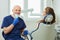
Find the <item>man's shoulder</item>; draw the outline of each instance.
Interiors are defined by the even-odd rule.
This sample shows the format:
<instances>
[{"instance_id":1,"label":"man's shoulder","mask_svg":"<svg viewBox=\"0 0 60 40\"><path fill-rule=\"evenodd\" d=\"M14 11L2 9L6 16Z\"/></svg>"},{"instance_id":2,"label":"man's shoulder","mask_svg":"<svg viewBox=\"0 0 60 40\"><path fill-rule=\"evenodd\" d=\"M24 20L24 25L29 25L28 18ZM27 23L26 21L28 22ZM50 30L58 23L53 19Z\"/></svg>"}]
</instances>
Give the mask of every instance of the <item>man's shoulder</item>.
<instances>
[{"instance_id":1,"label":"man's shoulder","mask_svg":"<svg viewBox=\"0 0 60 40\"><path fill-rule=\"evenodd\" d=\"M25 21L23 19L19 17L20 20L23 21Z\"/></svg>"},{"instance_id":2,"label":"man's shoulder","mask_svg":"<svg viewBox=\"0 0 60 40\"><path fill-rule=\"evenodd\" d=\"M6 19L10 17L10 15L6 16L3 18Z\"/></svg>"}]
</instances>

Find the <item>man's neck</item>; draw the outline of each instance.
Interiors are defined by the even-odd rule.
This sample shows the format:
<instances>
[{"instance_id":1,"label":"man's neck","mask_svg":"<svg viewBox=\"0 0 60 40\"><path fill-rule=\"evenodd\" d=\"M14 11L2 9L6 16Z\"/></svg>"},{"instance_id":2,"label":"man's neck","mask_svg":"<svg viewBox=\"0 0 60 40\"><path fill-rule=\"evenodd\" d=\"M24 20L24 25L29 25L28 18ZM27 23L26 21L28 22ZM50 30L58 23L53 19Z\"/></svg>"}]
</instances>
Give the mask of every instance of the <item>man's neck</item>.
<instances>
[{"instance_id":1,"label":"man's neck","mask_svg":"<svg viewBox=\"0 0 60 40\"><path fill-rule=\"evenodd\" d=\"M15 18L14 14L11 14L12 17Z\"/></svg>"}]
</instances>

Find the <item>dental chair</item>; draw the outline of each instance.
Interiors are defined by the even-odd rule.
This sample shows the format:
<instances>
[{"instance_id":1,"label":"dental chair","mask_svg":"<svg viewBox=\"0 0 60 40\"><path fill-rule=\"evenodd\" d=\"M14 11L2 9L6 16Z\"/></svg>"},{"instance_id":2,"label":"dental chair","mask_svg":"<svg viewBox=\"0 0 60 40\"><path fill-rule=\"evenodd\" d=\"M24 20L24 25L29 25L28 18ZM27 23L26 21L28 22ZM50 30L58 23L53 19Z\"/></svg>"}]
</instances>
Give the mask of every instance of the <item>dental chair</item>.
<instances>
[{"instance_id":1,"label":"dental chair","mask_svg":"<svg viewBox=\"0 0 60 40\"><path fill-rule=\"evenodd\" d=\"M60 25L59 24L55 26L56 34L55 40L60 40Z\"/></svg>"}]
</instances>

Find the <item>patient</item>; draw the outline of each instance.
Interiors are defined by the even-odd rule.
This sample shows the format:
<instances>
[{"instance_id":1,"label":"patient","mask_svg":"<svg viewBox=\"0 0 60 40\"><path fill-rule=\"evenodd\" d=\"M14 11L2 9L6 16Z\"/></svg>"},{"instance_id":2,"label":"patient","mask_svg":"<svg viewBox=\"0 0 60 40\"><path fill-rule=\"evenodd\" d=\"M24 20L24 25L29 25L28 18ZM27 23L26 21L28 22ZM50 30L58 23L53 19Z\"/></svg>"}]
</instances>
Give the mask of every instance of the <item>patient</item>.
<instances>
[{"instance_id":1,"label":"patient","mask_svg":"<svg viewBox=\"0 0 60 40\"><path fill-rule=\"evenodd\" d=\"M55 28L55 24L56 20L55 22L56 17L55 19L55 13L53 9L54 8L48 7L46 7L42 14L41 19L40 18L39 23L43 23L44 24L40 24L39 27L40 27L38 31L40 33L38 35L40 35L39 39L40 37L40 40L55 40L56 32L54 29ZM47 19L48 17L48 21ZM38 37L39 36L37 36L37 37Z\"/></svg>"},{"instance_id":2,"label":"patient","mask_svg":"<svg viewBox=\"0 0 60 40\"><path fill-rule=\"evenodd\" d=\"M44 16L44 18L42 18L39 22L46 23L50 24L49 23L45 21L45 18L48 13L48 15L51 14L52 15L49 20L52 19L50 23L51 24L55 23L55 14L53 8L49 7L46 7L42 14L42 16Z\"/></svg>"}]
</instances>

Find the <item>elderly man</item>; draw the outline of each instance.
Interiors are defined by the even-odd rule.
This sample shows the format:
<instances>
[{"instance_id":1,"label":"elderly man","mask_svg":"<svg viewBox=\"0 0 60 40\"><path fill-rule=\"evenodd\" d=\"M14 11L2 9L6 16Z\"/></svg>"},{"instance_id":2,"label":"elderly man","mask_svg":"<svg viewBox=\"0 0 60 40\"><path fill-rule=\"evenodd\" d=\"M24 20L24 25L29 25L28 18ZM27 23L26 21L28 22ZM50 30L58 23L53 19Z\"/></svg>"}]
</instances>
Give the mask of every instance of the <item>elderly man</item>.
<instances>
[{"instance_id":1,"label":"elderly man","mask_svg":"<svg viewBox=\"0 0 60 40\"><path fill-rule=\"evenodd\" d=\"M18 5L14 6L14 8L12 10L13 14L8 16L4 17L3 22L1 27L3 30L2 34L5 40L23 40L25 39L21 38L21 34L26 27L25 23L24 23L23 19L22 19L19 17L18 17L21 13L21 7Z\"/></svg>"}]
</instances>

